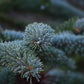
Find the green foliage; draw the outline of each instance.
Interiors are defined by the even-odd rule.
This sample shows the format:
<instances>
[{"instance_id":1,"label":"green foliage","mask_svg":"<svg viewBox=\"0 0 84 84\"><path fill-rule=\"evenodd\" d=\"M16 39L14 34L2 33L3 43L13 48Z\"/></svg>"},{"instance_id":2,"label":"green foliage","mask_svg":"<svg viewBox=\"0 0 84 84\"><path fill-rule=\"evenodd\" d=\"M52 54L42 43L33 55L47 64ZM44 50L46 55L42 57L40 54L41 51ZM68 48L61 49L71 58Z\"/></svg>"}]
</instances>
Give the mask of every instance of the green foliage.
<instances>
[{"instance_id":1,"label":"green foliage","mask_svg":"<svg viewBox=\"0 0 84 84\"><path fill-rule=\"evenodd\" d=\"M55 69L50 71L46 74L45 75L45 79L41 82L44 84L84 84L83 75L79 73L76 73L69 71L66 72L59 69Z\"/></svg>"},{"instance_id":2,"label":"green foliage","mask_svg":"<svg viewBox=\"0 0 84 84\"><path fill-rule=\"evenodd\" d=\"M8 41L21 40L23 39L23 32L19 32L12 30L3 30L0 26L0 41Z\"/></svg>"},{"instance_id":3,"label":"green foliage","mask_svg":"<svg viewBox=\"0 0 84 84\"><path fill-rule=\"evenodd\" d=\"M4 36L7 38L4 40L9 42L1 42L0 45L0 63L1 67L0 68L5 67L9 68L10 69L9 71L14 73L16 74L20 74L22 78L26 78L31 84L33 80L31 79L33 78L37 79L39 82L40 74L43 70L48 71L47 69L56 68L58 68L62 70L58 70L49 72L49 75L51 76L47 79L44 79L44 81L41 81L47 84L68 84L84 84L84 80L82 75L77 73L71 72L65 72L68 70L73 70L76 68L74 60L73 60L67 56L71 56L70 57L73 55L74 57L78 55L77 54L81 57L84 56L84 46L83 48L84 42L84 36L82 35L77 35L73 32L75 21L76 23L76 19L72 19L63 24L63 28L62 30L62 26L56 28L59 28L55 34L55 32L51 27L46 24L41 23L37 23L29 24L30 25L26 26L25 33L13 31L7 30L3 31L3 36ZM51 73L53 73L53 75L50 74ZM47 76L47 75L48 74L44 75ZM1 74L0 78L2 76ZM66 71L61 71L64 70ZM2 73L1 70L0 72ZM78 62L78 59L77 60Z\"/></svg>"},{"instance_id":4,"label":"green foliage","mask_svg":"<svg viewBox=\"0 0 84 84\"><path fill-rule=\"evenodd\" d=\"M23 38L23 32L17 32L13 30L5 30L4 33L3 33L6 38L7 41L20 40L24 39Z\"/></svg>"},{"instance_id":5,"label":"green foliage","mask_svg":"<svg viewBox=\"0 0 84 84\"><path fill-rule=\"evenodd\" d=\"M1 21L6 23L12 27L17 28L24 29L22 28L28 24L28 23L25 22L20 20L20 21L14 18L11 18L11 17L8 13L0 12L0 19Z\"/></svg>"},{"instance_id":6,"label":"green foliage","mask_svg":"<svg viewBox=\"0 0 84 84\"><path fill-rule=\"evenodd\" d=\"M2 11L7 12L11 10L12 8L11 0L0 0L0 11Z\"/></svg>"},{"instance_id":7,"label":"green foliage","mask_svg":"<svg viewBox=\"0 0 84 84\"><path fill-rule=\"evenodd\" d=\"M55 29L56 31L55 30L56 33L66 31L70 31L74 32L74 27L73 27L75 23L78 19L78 17L73 17L75 18L72 18L67 21L66 21L63 23L55 27L57 28Z\"/></svg>"},{"instance_id":8,"label":"green foliage","mask_svg":"<svg viewBox=\"0 0 84 84\"><path fill-rule=\"evenodd\" d=\"M56 16L65 17L79 16L83 16L82 17L84 16L84 12L76 8L71 5L65 0L50 0L50 5L47 10L52 14Z\"/></svg>"},{"instance_id":9,"label":"green foliage","mask_svg":"<svg viewBox=\"0 0 84 84\"><path fill-rule=\"evenodd\" d=\"M65 17L80 16L84 16L84 12L72 6L64 0L58 0L60 1L56 0L1 0L0 3L0 10L2 11L6 11L4 12L12 10L27 11L36 11L34 12L39 11L37 12L45 10L45 12L48 12L50 14L61 17Z\"/></svg>"},{"instance_id":10,"label":"green foliage","mask_svg":"<svg viewBox=\"0 0 84 84\"><path fill-rule=\"evenodd\" d=\"M83 29L83 18L81 19L73 19L75 18L71 19L71 20L66 22L67 24L66 26L65 22L63 25L65 26L57 26L56 29L57 32L56 33L52 38L52 46L54 46L54 47L59 49L65 52L67 56L69 56L75 59L76 62L78 66L78 68L82 68L82 66L79 66L78 62L79 63L81 64L81 60L79 59L83 58L81 57L84 56L84 46L83 48L84 44L84 40ZM82 62L83 64L84 59L81 59L83 60Z\"/></svg>"},{"instance_id":11,"label":"green foliage","mask_svg":"<svg viewBox=\"0 0 84 84\"><path fill-rule=\"evenodd\" d=\"M35 23L28 25L26 28L24 37L25 43L28 48L29 45L30 49L31 47L33 51L34 50L37 55L42 61L45 65L48 64L46 65L50 64L50 67L55 65L53 65L53 63L57 65L54 66L58 67L65 67L74 68L74 62L70 59L65 56L64 52L61 51L52 47L51 46L51 39L54 34L54 30L49 26L45 24L39 23Z\"/></svg>"},{"instance_id":12,"label":"green foliage","mask_svg":"<svg viewBox=\"0 0 84 84\"><path fill-rule=\"evenodd\" d=\"M0 84L16 84L15 81L16 83L15 78L15 74L11 71L9 70L11 69L6 68L2 69L2 71L0 73Z\"/></svg>"},{"instance_id":13,"label":"green foliage","mask_svg":"<svg viewBox=\"0 0 84 84\"><path fill-rule=\"evenodd\" d=\"M33 0L17 0L19 1L15 0L2 0L4 1L1 0L0 3L0 10L3 11L7 11L7 12L11 10L23 10L21 11L25 10L23 11L33 10L34 11L35 10L36 11L40 9L40 0L35 0L37 1ZM5 6L4 7L4 5L5 5Z\"/></svg>"},{"instance_id":14,"label":"green foliage","mask_svg":"<svg viewBox=\"0 0 84 84\"><path fill-rule=\"evenodd\" d=\"M41 59L45 66L47 66L47 69L49 67L50 68L54 68L52 67L56 68L55 67L61 68L64 69L62 68L67 69L75 69L76 68L74 60L73 60L70 58L66 56L64 52L56 48L49 46L51 47L46 47L48 48L45 47L41 49L43 50L39 51L36 51L38 57ZM51 66L48 66L49 65Z\"/></svg>"},{"instance_id":15,"label":"green foliage","mask_svg":"<svg viewBox=\"0 0 84 84\"><path fill-rule=\"evenodd\" d=\"M64 22L64 24L62 25L58 25L56 28L56 33L52 38L52 45L57 48L63 50L66 54L70 56L74 56L74 57L78 55L81 57L82 56L84 56L84 47L83 49L84 41L84 37L82 33L80 32L83 32L83 28L79 28L83 25L83 19L73 18L68 21ZM77 33L79 34L81 35L77 35Z\"/></svg>"},{"instance_id":16,"label":"green foliage","mask_svg":"<svg viewBox=\"0 0 84 84\"><path fill-rule=\"evenodd\" d=\"M23 41L13 41L15 42L4 43L6 44L1 43L0 45L1 47L0 51L3 51L0 53L1 55L0 54L1 58L1 61L2 65L7 67L11 68L11 69L13 72L21 74L21 75L23 78L27 78L28 81L30 78L30 83L32 79L32 77L35 77L38 81L39 79L38 80L39 76L40 78L39 73L44 70L41 68L43 67L42 63L40 61L37 57L36 58L34 53L33 55L33 52L29 50L30 51L25 51L27 50L23 48L26 48L22 45L23 43Z\"/></svg>"},{"instance_id":17,"label":"green foliage","mask_svg":"<svg viewBox=\"0 0 84 84\"><path fill-rule=\"evenodd\" d=\"M33 0L17 0L19 1L15 0L11 0L12 5L13 3L13 8L16 10L23 10L21 11L25 10L23 11L27 10L25 11L29 10L32 11L30 10L37 11L38 11L40 7L40 0L35 0L37 1Z\"/></svg>"},{"instance_id":18,"label":"green foliage","mask_svg":"<svg viewBox=\"0 0 84 84\"><path fill-rule=\"evenodd\" d=\"M3 34L3 30L1 26L0 27L0 42L4 40L5 40L5 35Z\"/></svg>"},{"instance_id":19,"label":"green foliage","mask_svg":"<svg viewBox=\"0 0 84 84\"><path fill-rule=\"evenodd\" d=\"M49 46L50 44L51 38L54 33L54 31L51 27L46 24L40 23L32 23L34 24L30 24L26 27L24 36L24 40L26 45L31 45L34 49L37 47L41 48L45 46L46 48L48 44ZM32 46L32 45L33 45L34 46Z\"/></svg>"},{"instance_id":20,"label":"green foliage","mask_svg":"<svg viewBox=\"0 0 84 84\"><path fill-rule=\"evenodd\" d=\"M62 50L68 55L75 54L73 55L81 54L79 55L84 56L84 46L83 48L84 42L84 36L80 35L74 35L73 33L69 32L61 32L63 33L59 33L54 36L52 40L52 45L57 48Z\"/></svg>"},{"instance_id":21,"label":"green foliage","mask_svg":"<svg viewBox=\"0 0 84 84\"><path fill-rule=\"evenodd\" d=\"M74 27L75 32L79 34L83 34L84 36L84 18L80 19L79 19L75 22Z\"/></svg>"}]
</instances>

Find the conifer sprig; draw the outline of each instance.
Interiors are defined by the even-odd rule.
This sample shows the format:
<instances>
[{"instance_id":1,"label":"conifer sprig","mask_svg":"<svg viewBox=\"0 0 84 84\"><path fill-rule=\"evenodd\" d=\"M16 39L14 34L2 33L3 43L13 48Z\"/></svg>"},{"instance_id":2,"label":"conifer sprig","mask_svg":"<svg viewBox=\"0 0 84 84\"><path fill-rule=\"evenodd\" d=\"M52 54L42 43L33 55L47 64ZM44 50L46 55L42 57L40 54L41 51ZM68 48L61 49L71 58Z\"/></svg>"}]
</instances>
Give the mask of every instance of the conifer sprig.
<instances>
[{"instance_id":1,"label":"conifer sprig","mask_svg":"<svg viewBox=\"0 0 84 84\"><path fill-rule=\"evenodd\" d=\"M75 18L72 18L67 21L66 21L63 23L55 27L57 28L55 29L56 31L55 32L57 33L65 31L70 31L74 32L74 27L73 27L75 23L78 19L78 17L73 17Z\"/></svg>"},{"instance_id":2,"label":"conifer sprig","mask_svg":"<svg viewBox=\"0 0 84 84\"><path fill-rule=\"evenodd\" d=\"M64 52L56 48L49 46L46 48L44 46L44 49L43 47L41 51L36 51L38 57L42 60L43 64L50 68L55 67L62 68L71 69L75 69L76 68L75 63L75 61L70 58L66 56ZM51 66L48 66L49 65Z\"/></svg>"},{"instance_id":3,"label":"conifer sprig","mask_svg":"<svg viewBox=\"0 0 84 84\"><path fill-rule=\"evenodd\" d=\"M63 50L63 51L68 55L75 54L73 55L81 54L79 55L84 56L84 46L83 48L84 44L84 36L82 35L74 35L73 33L69 32L61 32L63 33L59 33L54 36L56 37L53 37L52 41L52 45L59 49Z\"/></svg>"},{"instance_id":4,"label":"conifer sprig","mask_svg":"<svg viewBox=\"0 0 84 84\"><path fill-rule=\"evenodd\" d=\"M35 57L35 53L34 55L33 51L29 50L29 51L24 50L24 46L21 45L21 42L23 41L18 42L20 41L14 41L16 42L11 42L3 44L4 43L0 44L0 46L3 48L0 49L2 52L3 54L4 52L4 56L1 57L1 61L2 65L6 66L7 67L11 68L11 69L13 72L21 74L21 75L23 78L27 78L28 81L30 78L30 83L32 79L32 77L35 77L38 81L40 76L39 74L42 70L43 72L43 65L37 57Z\"/></svg>"},{"instance_id":5,"label":"conifer sprig","mask_svg":"<svg viewBox=\"0 0 84 84\"><path fill-rule=\"evenodd\" d=\"M11 41L18 40L22 40L23 38L23 34L25 33L18 31L19 32L12 30L5 30L3 33L6 38L7 41Z\"/></svg>"},{"instance_id":6,"label":"conifer sprig","mask_svg":"<svg viewBox=\"0 0 84 84\"><path fill-rule=\"evenodd\" d=\"M47 45L50 45L51 38L54 33L54 31L51 27L46 24L40 23L32 23L34 24L30 24L26 27L24 37L25 44L30 45L34 48L39 47L40 48L44 46L47 47Z\"/></svg>"}]
</instances>

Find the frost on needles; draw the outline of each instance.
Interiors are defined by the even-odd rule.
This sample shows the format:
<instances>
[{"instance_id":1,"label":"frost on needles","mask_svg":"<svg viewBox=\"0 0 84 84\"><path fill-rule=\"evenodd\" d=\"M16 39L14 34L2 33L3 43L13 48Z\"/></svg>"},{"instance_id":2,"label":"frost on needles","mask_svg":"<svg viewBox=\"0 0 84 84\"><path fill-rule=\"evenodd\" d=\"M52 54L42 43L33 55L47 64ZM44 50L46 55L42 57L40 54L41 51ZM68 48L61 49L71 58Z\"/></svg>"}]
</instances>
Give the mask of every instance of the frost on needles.
<instances>
[{"instance_id":1,"label":"frost on needles","mask_svg":"<svg viewBox=\"0 0 84 84\"><path fill-rule=\"evenodd\" d=\"M42 72L48 71L48 69L55 68L56 68L67 71L68 70L74 70L76 68L75 63L75 61L71 59L73 58L68 57L66 53L69 52L71 53L71 50L69 48L73 47L74 52L80 53L76 51L78 48L83 50L83 49L82 45L84 44L83 40L83 36L81 35L76 36L73 32L68 32L61 31L61 33L56 33L54 29L53 29L49 26L47 24L39 23L32 23L34 24L29 24L26 28L24 33L19 32L15 32L12 34L11 35L10 31L3 31L6 32L2 35L6 35L7 34L12 40L14 39L16 41L11 41L3 42L0 43L0 67L6 67L10 69L10 71L11 71L16 74L20 74L22 78L26 78L28 82L29 81L32 82L32 78L34 77L35 78L39 81L41 71ZM80 45L76 50L75 42L78 46L79 45L79 41L77 40L80 40ZM63 48L65 47L67 50L66 52ZM16 35L14 38L13 35L13 34L17 34ZM70 38L71 35L74 38ZM65 42L67 45L65 46L64 47ZM71 46L69 46L70 43ZM66 75L63 76L66 77ZM67 37L66 35L67 32ZM81 54L83 53L82 51ZM13 39L11 38L13 37ZM73 42L73 46L72 44ZM8 32L10 33L7 33Z\"/></svg>"}]
</instances>

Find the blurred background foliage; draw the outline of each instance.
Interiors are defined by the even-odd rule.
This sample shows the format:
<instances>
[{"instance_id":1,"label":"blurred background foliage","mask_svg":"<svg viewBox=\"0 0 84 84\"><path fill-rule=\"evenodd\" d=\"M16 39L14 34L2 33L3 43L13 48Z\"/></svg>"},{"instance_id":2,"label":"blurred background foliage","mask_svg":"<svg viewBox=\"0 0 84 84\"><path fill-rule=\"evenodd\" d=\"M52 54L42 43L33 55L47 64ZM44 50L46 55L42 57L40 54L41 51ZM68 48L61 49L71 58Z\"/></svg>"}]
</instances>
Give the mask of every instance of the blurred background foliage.
<instances>
[{"instance_id":1,"label":"blurred background foliage","mask_svg":"<svg viewBox=\"0 0 84 84\"><path fill-rule=\"evenodd\" d=\"M41 22L46 23L50 25L54 28L55 28L55 26L67 19L71 17L77 16L82 17L83 17L84 13L84 6L83 8L84 4L84 0L77 0L79 1L75 0L0 0L0 25L4 28L9 28L19 30L24 30L25 26L30 23L37 22Z\"/></svg>"}]
</instances>

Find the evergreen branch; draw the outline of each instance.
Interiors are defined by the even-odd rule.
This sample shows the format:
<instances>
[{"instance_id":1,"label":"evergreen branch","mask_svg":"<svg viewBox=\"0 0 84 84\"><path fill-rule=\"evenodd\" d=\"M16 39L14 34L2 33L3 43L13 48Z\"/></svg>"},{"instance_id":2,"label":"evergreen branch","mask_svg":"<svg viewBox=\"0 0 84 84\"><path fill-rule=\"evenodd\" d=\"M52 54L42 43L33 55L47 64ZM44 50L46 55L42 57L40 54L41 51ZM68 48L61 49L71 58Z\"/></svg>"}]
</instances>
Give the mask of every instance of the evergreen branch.
<instances>
[{"instance_id":1,"label":"evergreen branch","mask_svg":"<svg viewBox=\"0 0 84 84\"><path fill-rule=\"evenodd\" d=\"M64 67L71 68L75 68L74 63L74 61L73 60L68 58L64 53L63 51L62 53L62 51L55 48L51 47L51 40L54 34L54 30L53 29L52 30L50 26L40 23L35 23L28 25L25 31L24 40L26 44L25 45L26 50L28 46L29 47L33 49L31 50L34 50L37 55L41 60L44 64L44 65L48 66L46 65L50 64L50 67L54 66L54 63L56 67ZM48 38L45 38L46 37Z\"/></svg>"},{"instance_id":2,"label":"evergreen branch","mask_svg":"<svg viewBox=\"0 0 84 84\"><path fill-rule=\"evenodd\" d=\"M84 36L82 35L75 35L73 32L74 23L72 24L70 20L69 24L67 21L66 24L65 26L64 24L64 29L59 31L57 29L58 33L55 34L54 30L49 26L45 24L41 23L36 23L30 24L26 27L24 35L24 38L22 35L24 34L20 32L11 31L14 33L12 34L10 30L5 31L3 35L7 36L9 39L10 41L11 39L16 41L0 43L0 65L3 66L8 67L10 70L11 71L17 74L20 74L22 78L26 78L29 82L29 79L31 84L33 76L35 78L39 81L40 75L39 75L42 70L43 72L43 65L44 63L44 66L47 66L47 69L50 68L54 67L67 70L68 69L73 69L75 68L75 64L73 60L65 55L69 55L74 54L74 55L79 54L82 56L84 55L84 47L83 49L84 43ZM80 74L76 74L71 72L69 73L62 71L62 73L59 69L54 76L54 79L50 78L51 79L49 82L46 80L48 84L49 84L53 83L50 81L55 80L57 80L52 82L54 83L58 83L62 84L62 82L65 84L76 84L77 82L83 84L84 82L81 75ZM77 24L76 21L75 24ZM72 79L72 80L69 79L73 78ZM20 39L18 40L15 39ZM75 81L78 80L80 81ZM65 33L64 31L65 29ZM43 63L42 65L42 61ZM57 73L58 71L58 75ZM24 40L21 40L22 39ZM59 74L60 73L62 74ZM78 76L80 77L77 77Z\"/></svg>"},{"instance_id":3,"label":"evergreen branch","mask_svg":"<svg viewBox=\"0 0 84 84\"><path fill-rule=\"evenodd\" d=\"M52 69L54 70L50 70L47 74L46 72L44 80L41 81L42 84L84 84L84 78L82 74L76 72L76 73L69 71L66 72L62 70L58 69Z\"/></svg>"},{"instance_id":4,"label":"evergreen branch","mask_svg":"<svg viewBox=\"0 0 84 84\"><path fill-rule=\"evenodd\" d=\"M23 38L23 33L21 32L17 32L13 30L6 30L5 29L4 34L6 38L6 40L10 41L17 40L22 40Z\"/></svg>"},{"instance_id":5,"label":"evergreen branch","mask_svg":"<svg viewBox=\"0 0 84 84\"><path fill-rule=\"evenodd\" d=\"M73 60L70 58L66 56L64 52L56 48L49 46L51 47L45 48L45 47L41 50L43 51L36 51L37 55L41 60L44 64L45 65L48 67L53 68L51 67L56 67L70 69L75 69L76 68L74 60ZM49 65L51 66L48 66Z\"/></svg>"},{"instance_id":6,"label":"evergreen branch","mask_svg":"<svg viewBox=\"0 0 84 84\"><path fill-rule=\"evenodd\" d=\"M24 46L20 44L24 42L25 41L13 41L15 42L11 42L7 43L7 41L4 45L3 43L0 44L1 48L0 51L1 49L2 53L6 53L1 57L1 61L0 62L3 63L1 64L6 66L10 68L11 68L11 69L13 72L21 74L21 75L23 78L27 78L27 80L31 79L30 80L31 83L32 77L34 77L39 81L40 74L39 76L39 74L42 70L43 72L43 66L39 59L36 57L35 56L31 50L28 51L24 50Z\"/></svg>"},{"instance_id":7,"label":"evergreen branch","mask_svg":"<svg viewBox=\"0 0 84 84\"><path fill-rule=\"evenodd\" d=\"M73 33L69 32L62 32L64 33L59 33L54 36L52 40L52 45L59 49L63 50L67 55L73 54L78 55L76 54L81 54L81 56L84 56L84 46L83 48L84 44L84 36L80 35L74 35Z\"/></svg>"},{"instance_id":8,"label":"evergreen branch","mask_svg":"<svg viewBox=\"0 0 84 84\"><path fill-rule=\"evenodd\" d=\"M34 48L38 46L39 46L39 48L43 46L46 46L47 48L47 45L50 45L51 38L54 33L54 31L51 27L46 24L40 23L32 23L34 24L29 24L26 28L24 36L24 40L26 45L31 45L32 47L32 44Z\"/></svg>"},{"instance_id":9,"label":"evergreen branch","mask_svg":"<svg viewBox=\"0 0 84 84\"><path fill-rule=\"evenodd\" d=\"M63 23L57 26L55 30L57 30L55 32L57 33L65 31L70 31L74 32L74 27L73 27L75 23L78 19L79 18L76 17L72 18L67 21L66 21Z\"/></svg>"}]
</instances>

